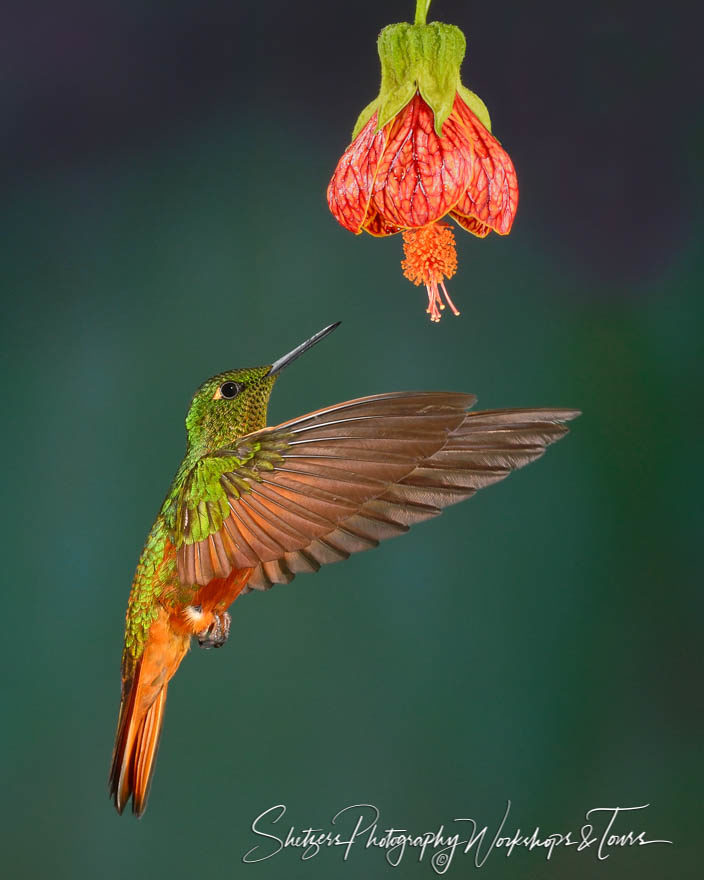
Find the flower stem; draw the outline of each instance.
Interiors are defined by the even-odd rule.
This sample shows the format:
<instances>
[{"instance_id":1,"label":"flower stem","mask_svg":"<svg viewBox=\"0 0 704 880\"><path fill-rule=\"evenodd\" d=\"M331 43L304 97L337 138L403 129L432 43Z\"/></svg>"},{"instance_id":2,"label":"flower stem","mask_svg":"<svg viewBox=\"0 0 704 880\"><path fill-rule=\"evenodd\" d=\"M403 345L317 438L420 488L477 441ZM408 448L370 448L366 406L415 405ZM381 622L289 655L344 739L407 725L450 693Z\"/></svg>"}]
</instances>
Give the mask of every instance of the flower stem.
<instances>
[{"instance_id":1,"label":"flower stem","mask_svg":"<svg viewBox=\"0 0 704 880\"><path fill-rule=\"evenodd\" d=\"M428 12L431 0L416 0L415 25L425 25Z\"/></svg>"}]
</instances>

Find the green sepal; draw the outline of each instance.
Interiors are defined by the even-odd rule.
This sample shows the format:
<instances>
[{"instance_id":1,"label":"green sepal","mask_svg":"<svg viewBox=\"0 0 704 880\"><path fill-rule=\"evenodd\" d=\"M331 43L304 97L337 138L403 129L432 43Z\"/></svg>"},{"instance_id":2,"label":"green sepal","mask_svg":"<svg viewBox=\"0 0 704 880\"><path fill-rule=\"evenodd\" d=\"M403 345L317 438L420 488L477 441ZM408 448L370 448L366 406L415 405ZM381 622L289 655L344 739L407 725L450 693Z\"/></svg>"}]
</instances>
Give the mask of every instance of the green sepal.
<instances>
[{"instance_id":1,"label":"green sepal","mask_svg":"<svg viewBox=\"0 0 704 880\"><path fill-rule=\"evenodd\" d=\"M458 90L460 95L469 108L478 118L487 130L491 133L491 122L489 113L485 104L481 98L469 89L460 83Z\"/></svg>"},{"instance_id":2,"label":"green sepal","mask_svg":"<svg viewBox=\"0 0 704 880\"><path fill-rule=\"evenodd\" d=\"M379 103L379 97L377 97L362 110L358 117L353 130L351 140L354 140L370 119L376 110ZM377 132L380 127L377 123Z\"/></svg>"},{"instance_id":3,"label":"green sepal","mask_svg":"<svg viewBox=\"0 0 704 880\"><path fill-rule=\"evenodd\" d=\"M378 39L378 49L381 65L381 86L379 95L360 113L353 131L353 140L373 115L377 111L377 130L383 127L407 105L418 91L434 113L434 127L438 135L442 136L442 126L450 114L458 91L487 128L489 116L483 101L462 85L459 71L466 49L466 40L461 30L453 25L433 22L429 24L396 23L383 28Z\"/></svg>"}]
</instances>

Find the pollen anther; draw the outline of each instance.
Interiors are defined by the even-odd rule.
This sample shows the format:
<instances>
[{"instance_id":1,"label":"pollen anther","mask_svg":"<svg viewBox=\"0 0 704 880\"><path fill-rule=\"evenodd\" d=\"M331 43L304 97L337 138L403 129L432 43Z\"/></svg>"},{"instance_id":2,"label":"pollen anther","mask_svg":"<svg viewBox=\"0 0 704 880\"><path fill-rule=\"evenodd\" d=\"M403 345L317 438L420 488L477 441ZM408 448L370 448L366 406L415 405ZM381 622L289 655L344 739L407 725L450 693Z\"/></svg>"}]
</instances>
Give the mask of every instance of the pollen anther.
<instances>
[{"instance_id":1,"label":"pollen anther","mask_svg":"<svg viewBox=\"0 0 704 880\"><path fill-rule=\"evenodd\" d=\"M425 284L428 296L428 306L426 310L432 322L439 322L445 305L440 296L441 289L447 304L455 316L461 314L450 297L444 282L455 274L457 266L456 250L454 234L450 226L444 223L436 222L425 227L414 229L408 229L403 232L403 243L405 258L401 264L404 276L416 285Z\"/></svg>"}]
</instances>

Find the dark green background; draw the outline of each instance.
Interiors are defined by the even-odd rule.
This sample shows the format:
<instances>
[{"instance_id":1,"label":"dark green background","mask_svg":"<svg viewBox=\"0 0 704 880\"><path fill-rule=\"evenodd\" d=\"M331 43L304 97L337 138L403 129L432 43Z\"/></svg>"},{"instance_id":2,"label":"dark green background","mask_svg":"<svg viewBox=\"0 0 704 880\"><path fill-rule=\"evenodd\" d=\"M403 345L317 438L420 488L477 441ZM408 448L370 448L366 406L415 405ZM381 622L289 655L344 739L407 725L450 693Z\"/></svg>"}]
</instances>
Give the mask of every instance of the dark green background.
<instances>
[{"instance_id":1,"label":"dark green background","mask_svg":"<svg viewBox=\"0 0 704 880\"><path fill-rule=\"evenodd\" d=\"M481 872L488 878L694 877L701 860L701 683L700 498L702 278L702 121L695 66L699 32L686 4L672 2L658 14L637 3L465 3L436 0L433 15L464 27L470 46L463 79L483 97L520 174L521 206L510 238L457 236L460 267L450 289L464 314L431 327L423 311L423 295L400 275L401 242L350 236L329 217L323 192L357 113L376 90L375 34L381 25L410 16L410 1L341 3L109 2L7 5L2 25L2 347L5 678L2 735L2 860L7 876L46 878L237 876L256 878L434 876L410 851L394 875L380 853L327 851L305 863L291 850L260 865L241 865L256 814L285 802L291 824L328 828L332 814L349 803L373 802L387 824L422 832L465 815L494 827L511 798L510 829L577 830L590 807L652 805L633 820L618 823L675 843L620 851L598 864L592 852L557 851L549 864L537 853L493 854ZM184 448L183 419L191 393L206 376L231 367L268 362L334 319L342 328L283 376L271 401L271 423L350 397L409 388L474 390L484 407L562 405L584 410L571 435L537 464L383 548L235 604L230 642L222 652L192 651L172 685L155 784L145 819L118 818L107 799L106 780L118 700L123 613L138 551ZM469 877L477 869L459 855L446 876Z\"/></svg>"}]
</instances>

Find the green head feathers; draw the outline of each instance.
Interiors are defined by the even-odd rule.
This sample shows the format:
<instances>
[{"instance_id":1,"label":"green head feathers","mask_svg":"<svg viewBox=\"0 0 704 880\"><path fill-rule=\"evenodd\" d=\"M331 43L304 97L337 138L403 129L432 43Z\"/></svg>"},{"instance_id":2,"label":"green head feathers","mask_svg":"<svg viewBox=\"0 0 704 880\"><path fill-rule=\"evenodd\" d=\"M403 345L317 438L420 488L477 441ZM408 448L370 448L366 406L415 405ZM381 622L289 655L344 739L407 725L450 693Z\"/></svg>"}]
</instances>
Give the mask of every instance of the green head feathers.
<instances>
[{"instance_id":1,"label":"green head feathers","mask_svg":"<svg viewBox=\"0 0 704 880\"><path fill-rule=\"evenodd\" d=\"M271 374L271 365L258 367L244 368L222 373L207 380L194 395L186 419L189 449L196 450L201 454L214 451L236 438L265 427L268 402L277 374Z\"/></svg>"},{"instance_id":2,"label":"green head feathers","mask_svg":"<svg viewBox=\"0 0 704 880\"><path fill-rule=\"evenodd\" d=\"M189 452L198 456L213 452L240 436L265 428L268 403L273 386L280 372L294 360L327 335L338 326L339 322L325 328L270 365L238 369L222 373L207 380L194 395L186 419Z\"/></svg>"}]
</instances>

